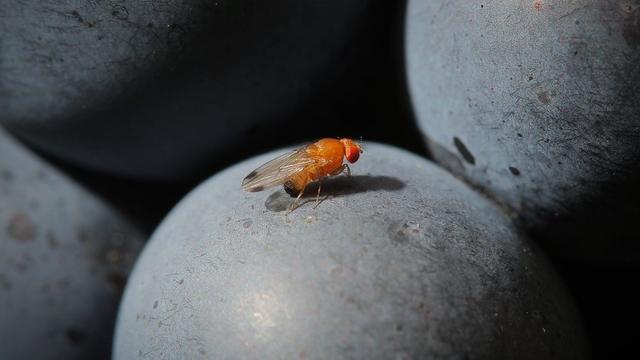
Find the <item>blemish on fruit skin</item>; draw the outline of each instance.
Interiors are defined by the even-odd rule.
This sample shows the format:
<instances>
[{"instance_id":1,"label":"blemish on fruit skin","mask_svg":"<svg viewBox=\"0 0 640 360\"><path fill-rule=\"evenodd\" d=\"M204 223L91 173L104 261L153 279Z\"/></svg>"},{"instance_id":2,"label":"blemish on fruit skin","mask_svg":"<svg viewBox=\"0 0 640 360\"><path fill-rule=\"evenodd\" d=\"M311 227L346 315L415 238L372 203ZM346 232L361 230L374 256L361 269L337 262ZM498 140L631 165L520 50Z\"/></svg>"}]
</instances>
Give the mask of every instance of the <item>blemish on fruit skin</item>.
<instances>
[{"instance_id":1,"label":"blemish on fruit skin","mask_svg":"<svg viewBox=\"0 0 640 360\"><path fill-rule=\"evenodd\" d=\"M548 92L543 90L537 93L537 97L540 102L544 104L547 104L551 102L551 98Z\"/></svg>"},{"instance_id":2,"label":"blemish on fruit skin","mask_svg":"<svg viewBox=\"0 0 640 360\"><path fill-rule=\"evenodd\" d=\"M508 168L511 173L515 176L519 176L521 174L520 170L514 167L510 166Z\"/></svg>"},{"instance_id":3,"label":"blemish on fruit skin","mask_svg":"<svg viewBox=\"0 0 640 360\"><path fill-rule=\"evenodd\" d=\"M26 213L19 212L15 214L9 219L6 230L8 235L12 238L21 242L27 242L32 241L35 239L37 231L37 227Z\"/></svg>"},{"instance_id":4,"label":"blemish on fruit skin","mask_svg":"<svg viewBox=\"0 0 640 360\"><path fill-rule=\"evenodd\" d=\"M126 283L126 276L117 272L111 272L105 276L108 283L112 286L113 290L117 292L118 294L122 294L124 290Z\"/></svg>"},{"instance_id":5,"label":"blemish on fruit skin","mask_svg":"<svg viewBox=\"0 0 640 360\"><path fill-rule=\"evenodd\" d=\"M13 180L13 175L11 171L7 170L3 170L1 171L0 172L0 177L7 182L9 182Z\"/></svg>"},{"instance_id":6,"label":"blemish on fruit skin","mask_svg":"<svg viewBox=\"0 0 640 360\"><path fill-rule=\"evenodd\" d=\"M54 232L52 231L48 231L46 235L47 241L48 244L51 249L54 249L58 248L59 244L59 242Z\"/></svg>"},{"instance_id":7,"label":"blemish on fruit skin","mask_svg":"<svg viewBox=\"0 0 640 360\"><path fill-rule=\"evenodd\" d=\"M628 46L636 47L636 46L640 45L640 26L637 25L640 24L640 6L634 5L630 2L626 2L622 5L623 25L622 34L624 39Z\"/></svg>"},{"instance_id":8,"label":"blemish on fruit skin","mask_svg":"<svg viewBox=\"0 0 640 360\"><path fill-rule=\"evenodd\" d=\"M5 277L1 272L0 274L0 289L2 289L6 291L11 290L11 289L13 286L13 284L9 281L7 277Z\"/></svg>"},{"instance_id":9,"label":"blemish on fruit skin","mask_svg":"<svg viewBox=\"0 0 640 360\"><path fill-rule=\"evenodd\" d=\"M466 146L458 137L454 137L453 140L454 145L465 161L472 165L475 165L475 158L473 155Z\"/></svg>"},{"instance_id":10,"label":"blemish on fruit skin","mask_svg":"<svg viewBox=\"0 0 640 360\"><path fill-rule=\"evenodd\" d=\"M411 238L420 237L422 234L422 229L419 223L409 222L394 222L389 226L388 233L391 239L395 242L393 243L406 244L409 242Z\"/></svg>"},{"instance_id":11,"label":"blemish on fruit skin","mask_svg":"<svg viewBox=\"0 0 640 360\"><path fill-rule=\"evenodd\" d=\"M540 12L542 10L543 6L543 1L541 0L534 0L533 5L534 9L538 12Z\"/></svg>"},{"instance_id":12,"label":"blemish on fruit skin","mask_svg":"<svg viewBox=\"0 0 640 360\"><path fill-rule=\"evenodd\" d=\"M70 328L65 331L66 339L73 345L78 345L84 341L87 337L87 333L77 328Z\"/></svg>"}]
</instances>

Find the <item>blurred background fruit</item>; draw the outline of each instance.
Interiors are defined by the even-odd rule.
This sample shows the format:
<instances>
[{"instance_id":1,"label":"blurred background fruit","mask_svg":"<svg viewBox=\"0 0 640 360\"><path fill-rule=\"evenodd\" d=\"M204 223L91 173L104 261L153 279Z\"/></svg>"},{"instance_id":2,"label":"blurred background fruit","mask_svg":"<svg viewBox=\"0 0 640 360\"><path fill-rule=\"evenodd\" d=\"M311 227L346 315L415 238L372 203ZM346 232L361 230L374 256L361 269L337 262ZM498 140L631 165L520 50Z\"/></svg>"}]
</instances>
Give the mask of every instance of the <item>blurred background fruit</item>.
<instances>
[{"instance_id":1,"label":"blurred background fruit","mask_svg":"<svg viewBox=\"0 0 640 360\"><path fill-rule=\"evenodd\" d=\"M425 1L409 1L406 19L406 48L407 78L418 124L428 138L433 156L451 171L507 205L519 215L527 228L534 230L539 238L565 256L582 260L621 262L640 259L640 245L636 230L629 235L626 224L640 215L640 194L637 189L640 129L638 85L640 81L640 1L598 1L584 0L568 2L522 1L467 2Z\"/></svg>"},{"instance_id":2,"label":"blurred background fruit","mask_svg":"<svg viewBox=\"0 0 640 360\"><path fill-rule=\"evenodd\" d=\"M640 320L640 312L628 293L629 287L640 275L640 244L635 223L640 215L640 172L638 167L640 130L638 83L640 79L640 1L593 1L583 0L568 2L530 1L455 2L409 0L407 6L405 29L406 76L416 117L434 159L480 191L503 203L553 259L567 281L583 312L595 358L621 357L633 350L637 340L632 330Z\"/></svg>"},{"instance_id":3,"label":"blurred background fruit","mask_svg":"<svg viewBox=\"0 0 640 360\"><path fill-rule=\"evenodd\" d=\"M0 297L2 304L0 311L0 359L108 359L113 326L119 300L130 269L142 245L142 235L102 201L14 141L0 127Z\"/></svg>"},{"instance_id":4,"label":"blurred background fruit","mask_svg":"<svg viewBox=\"0 0 640 360\"><path fill-rule=\"evenodd\" d=\"M107 174L145 180L182 181L204 176L216 168L278 144L297 142L306 137L347 134L332 133L346 128L360 132L363 126L390 121L376 105L376 117L368 117L350 109L367 107L358 101L364 88L385 87L391 82L380 82L396 75L389 65L390 52L381 50L390 39L389 32L396 7L369 0L354 0L334 2L300 1L267 2L250 0L224 1L192 0L176 2L144 2L124 0L119 2L28 2L8 1L1 4L3 41L0 45L0 122L29 144L63 162Z\"/></svg>"},{"instance_id":5,"label":"blurred background fruit","mask_svg":"<svg viewBox=\"0 0 640 360\"><path fill-rule=\"evenodd\" d=\"M137 264L126 291L118 319L114 349L115 360L139 356L175 358L421 358L585 358L586 347L575 309L549 263L530 242L520 235L507 214L473 190L424 159L393 147L369 143L360 161L352 166L353 176L327 179L322 188L329 196L314 209L315 187L309 190L308 202L286 216L283 211L292 200L281 188L248 194L237 190L245 175L283 151L273 152L245 161L214 176L188 195L159 226Z\"/></svg>"}]
</instances>

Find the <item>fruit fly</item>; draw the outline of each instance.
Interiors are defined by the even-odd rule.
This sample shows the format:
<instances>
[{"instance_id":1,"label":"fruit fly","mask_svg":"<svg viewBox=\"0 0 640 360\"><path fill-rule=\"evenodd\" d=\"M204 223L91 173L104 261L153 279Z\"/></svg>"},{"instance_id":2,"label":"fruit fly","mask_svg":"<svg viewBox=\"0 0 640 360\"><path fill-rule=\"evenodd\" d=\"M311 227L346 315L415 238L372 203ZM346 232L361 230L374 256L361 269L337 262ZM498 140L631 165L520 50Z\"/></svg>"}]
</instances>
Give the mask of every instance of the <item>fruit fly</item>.
<instances>
[{"instance_id":1,"label":"fruit fly","mask_svg":"<svg viewBox=\"0 0 640 360\"><path fill-rule=\"evenodd\" d=\"M258 192L274 186L283 185L285 191L292 196L298 195L289 207L289 212L295 209L295 205L303 194L305 189L310 182L319 181L328 176L336 176L344 172L350 177L350 169L347 163L343 163L344 157L350 163L355 163L358 159L363 150L360 144L350 139L324 138L316 142L282 155L264 164L246 176L242 183L243 190L250 192ZM320 182L316 199L317 206L320 194L321 186Z\"/></svg>"}]
</instances>

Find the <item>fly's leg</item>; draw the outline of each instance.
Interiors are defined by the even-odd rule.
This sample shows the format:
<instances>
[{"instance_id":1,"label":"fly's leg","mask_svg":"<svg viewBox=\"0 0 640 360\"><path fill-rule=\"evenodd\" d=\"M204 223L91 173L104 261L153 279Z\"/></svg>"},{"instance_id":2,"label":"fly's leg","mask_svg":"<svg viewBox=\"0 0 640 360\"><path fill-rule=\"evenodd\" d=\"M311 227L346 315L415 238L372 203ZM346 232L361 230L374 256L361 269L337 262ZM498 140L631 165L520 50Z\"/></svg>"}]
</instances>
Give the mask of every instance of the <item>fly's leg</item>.
<instances>
[{"instance_id":1,"label":"fly's leg","mask_svg":"<svg viewBox=\"0 0 640 360\"><path fill-rule=\"evenodd\" d=\"M345 172L347 176L351 176L351 172L349 167L348 164L343 164L343 165L339 167L328 175L332 176L336 176L342 173L343 172Z\"/></svg>"},{"instance_id":2,"label":"fly's leg","mask_svg":"<svg viewBox=\"0 0 640 360\"><path fill-rule=\"evenodd\" d=\"M315 202L314 209L315 209L325 200L329 197L329 195L325 196L321 201L320 198L320 191L321 183L319 183L319 187L316 199L316 204Z\"/></svg>"},{"instance_id":3,"label":"fly's leg","mask_svg":"<svg viewBox=\"0 0 640 360\"><path fill-rule=\"evenodd\" d=\"M297 203L303 194L305 189L304 187L299 193L295 200L289 205L287 212L285 215L287 215L297 208L298 207Z\"/></svg>"},{"instance_id":4,"label":"fly's leg","mask_svg":"<svg viewBox=\"0 0 640 360\"><path fill-rule=\"evenodd\" d=\"M318 190L314 207L314 210L318 206L320 202L319 201L320 197L321 187L322 182L320 181L319 180L318 186Z\"/></svg>"},{"instance_id":5,"label":"fly's leg","mask_svg":"<svg viewBox=\"0 0 640 360\"><path fill-rule=\"evenodd\" d=\"M348 164L342 164L342 165L327 175L332 176L337 176L344 172L347 176L351 176L350 168L349 168ZM321 182L319 184L318 191L316 199L316 203L314 207L314 210L319 205L321 201L319 200L320 198ZM323 201L327 199L329 196L328 194Z\"/></svg>"},{"instance_id":6,"label":"fly's leg","mask_svg":"<svg viewBox=\"0 0 640 360\"><path fill-rule=\"evenodd\" d=\"M345 171L345 167L346 168L348 169L348 165L346 164L344 164L342 165L330 173L329 172L329 176L336 176Z\"/></svg>"}]
</instances>

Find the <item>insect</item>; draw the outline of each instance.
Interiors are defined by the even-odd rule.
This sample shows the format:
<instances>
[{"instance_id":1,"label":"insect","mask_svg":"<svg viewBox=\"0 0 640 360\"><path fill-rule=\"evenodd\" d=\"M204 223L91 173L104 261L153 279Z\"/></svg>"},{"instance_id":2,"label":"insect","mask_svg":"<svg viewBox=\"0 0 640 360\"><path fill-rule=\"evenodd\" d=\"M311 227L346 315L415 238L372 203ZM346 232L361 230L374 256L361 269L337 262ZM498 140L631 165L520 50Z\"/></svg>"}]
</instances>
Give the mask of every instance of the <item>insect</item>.
<instances>
[{"instance_id":1,"label":"insect","mask_svg":"<svg viewBox=\"0 0 640 360\"><path fill-rule=\"evenodd\" d=\"M277 185L283 185L285 191L292 196L297 196L289 207L288 212L292 211L309 183L319 181L328 176L336 176L344 172L350 177L350 169L347 163L343 163L344 157L350 163L355 163L363 151L362 145L350 139L325 138L280 156L264 164L246 176L242 183L243 190L250 192L258 192ZM321 189L320 181L316 201L317 207Z\"/></svg>"}]
</instances>

